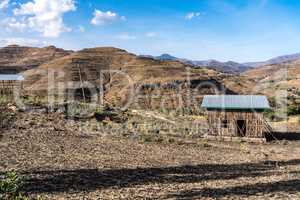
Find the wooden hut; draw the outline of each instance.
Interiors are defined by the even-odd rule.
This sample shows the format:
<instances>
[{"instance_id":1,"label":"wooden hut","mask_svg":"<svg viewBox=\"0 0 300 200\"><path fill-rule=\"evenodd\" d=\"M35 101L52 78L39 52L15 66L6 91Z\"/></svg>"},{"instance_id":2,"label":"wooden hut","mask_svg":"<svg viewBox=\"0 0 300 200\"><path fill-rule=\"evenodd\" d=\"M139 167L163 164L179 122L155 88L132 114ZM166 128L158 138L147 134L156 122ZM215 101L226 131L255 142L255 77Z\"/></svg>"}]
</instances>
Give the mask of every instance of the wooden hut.
<instances>
[{"instance_id":1,"label":"wooden hut","mask_svg":"<svg viewBox=\"0 0 300 200\"><path fill-rule=\"evenodd\" d=\"M8 74L0 74L0 95L11 96L15 93L13 92L20 92L20 91L22 88L22 83L24 79L23 76L19 75L12 74L14 75Z\"/></svg>"},{"instance_id":2,"label":"wooden hut","mask_svg":"<svg viewBox=\"0 0 300 200\"><path fill-rule=\"evenodd\" d=\"M270 108L268 100L265 96L241 95L210 95L204 97L202 104L202 108L206 109L209 127L209 131L207 137L209 138L229 140L245 138L245 140L250 140L265 141L265 133L271 131L271 128L265 119L262 113Z\"/></svg>"}]
</instances>

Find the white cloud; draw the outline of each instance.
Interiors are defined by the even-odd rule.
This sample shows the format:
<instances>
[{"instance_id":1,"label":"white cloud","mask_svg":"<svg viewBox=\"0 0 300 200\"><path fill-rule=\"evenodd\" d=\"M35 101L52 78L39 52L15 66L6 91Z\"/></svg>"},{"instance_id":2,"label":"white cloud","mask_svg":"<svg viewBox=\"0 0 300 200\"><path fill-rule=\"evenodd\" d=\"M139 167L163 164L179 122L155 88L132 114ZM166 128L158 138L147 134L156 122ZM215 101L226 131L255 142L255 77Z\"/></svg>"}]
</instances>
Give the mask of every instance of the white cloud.
<instances>
[{"instance_id":1,"label":"white cloud","mask_svg":"<svg viewBox=\"0 0 300 200\"><path fill-rule=\"evenodd\" d=\"M138 37L128 34L130 33L123 33L119 35L118 34L117 38L123 40L134 40Z\"/></svg>"},{"instance_id":2,"label":"white cloud","mask_svg":"<svg viewBox=\"0 0 300 200\"><path fill-rule=\"evenodd\" d=\"M63 21L63 15L68 12L76 10L75 1L73 0L34 0L20 5L20 7L13 10L15 17L19 17L19 21L15 21L13 26L9 27L17 26L18 23L23 25L25 24L27 28L29 28L42 33L46 37L57 37L63 32L70 31L70 29L66 27ZM20 18L22 19L20 23Z\"/></svg>"},{"instance_id":3,"label":"white cloud","mask_svg":"<svg viewBox=\"0 0 300 200\"><path fill-rule=\"evenodd\" d=\"M7 18L2 21L2 23L6 28L6 29L10 30L13 29L11 30L23 31L26 27L27 29L27 24L25 20L23 19L17 20L17 19L13 17L11 18Z\"/></svg>"},{"instance_id":4,"label":"white cloud","mask_svg":"<svg viewBox=\"0 0 300 200\"><path fill-rule=\"evenodd\" d=\"M93 19L92 17L91 24L92 24L96 26L100 26L113 23L114 22L118 20L125 20L127 19L123 16L120 16L116 13L110 11L104 12L96 9L93 14Z\"/></svg>"},{"instance_id":5,"label":"white cloud","mask_svg":"<svg viewBox=\"0 0 300 200\"><path fill-rule=\"evenodd\" d=\"M8 7L10 2L10 0L0 0L0 9L4 9Z\"/></svg>"},{"instance_id":6,"label":"white cloud","mask_svg":"<svg viewBox=\"0 0 300 200\"><path fill-rule=\"evenodd\" d=\"M146 32L146 37L152 38L157 36L157 33L153 32L148 32L147 34Z\"/></svg>"},{"instance_id":7,"label":"white cloud","mask_svg":"<svg viewBox=\"0 0 300 200\"><path fill-rule=\"evenodd\" d=\"M198 17L202 15L200 12L191 12L189 13L185 16L186 21L187 20L191 20L196 17Z\"/></svg>"},{"instance_id":8,"label":"white cloud","mask_svg":"<svg viewBox=\"0 0 300 200\"><path fill-rule=\"evenodd\" d=\"M48 45L48 43L44 41L41 41L36 39L28 38L23 38L18 37L14 38L7 38L0 40L0 45L3 46L13 45L28 46L33 46L40 47Z\"/></svg>"}]
</instances>

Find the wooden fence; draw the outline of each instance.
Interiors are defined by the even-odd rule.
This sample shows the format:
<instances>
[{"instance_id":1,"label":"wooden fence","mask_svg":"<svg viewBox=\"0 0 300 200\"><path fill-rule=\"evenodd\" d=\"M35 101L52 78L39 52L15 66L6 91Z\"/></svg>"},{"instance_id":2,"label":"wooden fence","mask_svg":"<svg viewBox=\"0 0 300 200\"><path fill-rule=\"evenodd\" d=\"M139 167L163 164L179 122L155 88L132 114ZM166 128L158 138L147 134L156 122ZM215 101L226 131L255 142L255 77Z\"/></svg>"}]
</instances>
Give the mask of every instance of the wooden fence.
<instances>
[{"instance_id":1,"label":"wooden fence","mask_svg":"<svg viewBox=\"0 0 300 200\"><path fill-rule=\"evenodd\" d=\"M20 92L22 88L22 83L21 81L7 80L1 80L0 83L0 95L11 96L16 92Z\"/></svg>"}]
</instances>

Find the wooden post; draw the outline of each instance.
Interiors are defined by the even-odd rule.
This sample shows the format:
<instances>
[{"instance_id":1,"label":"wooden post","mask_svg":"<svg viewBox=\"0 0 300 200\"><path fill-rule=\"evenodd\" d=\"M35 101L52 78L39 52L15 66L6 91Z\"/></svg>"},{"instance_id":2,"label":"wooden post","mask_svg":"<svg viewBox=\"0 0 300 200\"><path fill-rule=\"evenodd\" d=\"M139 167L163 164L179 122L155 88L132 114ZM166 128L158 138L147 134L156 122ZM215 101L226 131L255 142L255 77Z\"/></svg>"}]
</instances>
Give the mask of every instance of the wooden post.
<instances>
[{"instance_id":1,"label":"wooden post","mask_svg":"<svg viewBox=\"0 0 300 200\"><path fill-rule=\"evenodd\" d=\"M77 65L80 81L81 86L83 97L84 103L86 103L85 92L83 85L82 77L81 72L80 65L78 62Z\"/></svg>"}]
</instances>

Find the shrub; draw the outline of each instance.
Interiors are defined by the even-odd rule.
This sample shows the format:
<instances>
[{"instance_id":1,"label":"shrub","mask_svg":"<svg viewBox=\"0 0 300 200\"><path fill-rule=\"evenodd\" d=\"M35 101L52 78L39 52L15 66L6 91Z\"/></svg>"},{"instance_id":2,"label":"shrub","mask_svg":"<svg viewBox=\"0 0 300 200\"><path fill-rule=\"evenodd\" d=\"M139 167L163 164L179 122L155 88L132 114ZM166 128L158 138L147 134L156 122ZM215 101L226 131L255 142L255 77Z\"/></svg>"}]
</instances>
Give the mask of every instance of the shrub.
<instances>
[{"instance_id":1,"label":"shrub","mask_svg":"<svg viewBox=\"0 0 300 200\"><path fill-rule=\"evenodd\" d=\"M142 142L145 143L149 143L154 141L154 140L153 136L149 135L142 135Z\"/></svg>"},{"instance_id":2,"label":"shrub","mask_svg":"<svg viewBox=\"0 0 300 200\"><path fill-rule=\"evenodd\" d=\"M20 191L23 184L23 182L22 178L19 177L15 171L10 171L12 172L7 172L2 180L0 178L0 199L7 200L29 200L29 198L25 197Z\"/></svg>"},{"instance_id":3,"label":"shrub","mask_svg":"<svg viewBox=\"0 0 300 200\"><path fill-rule=\"evenodd\" d=\"M65 114L67 118L72 119L83 119L90 118L95 114L93 113L99 109L93 105L83 103L79 102L73 102L65 105L65 109L66 113Z\"/></svg>"},{"instance_id":4,"label":"shrub","mask_svg":"<svg viewBox=\"0 0 300 200\"><path fill-rule=\"evenodd\" d=\"M140 138L141 143L162 143L164 142L164 138L162 136L158 136L151 134L143 134L145 135L141 135Z\"/></svg>"},{"instance_id":5,"label":"shrub","mask_svg":"<svg viewBox=\"0 0 300 200\"><path fill-rule=\"evenodd\" d=\"M47 99L36 96L31 96L27 95L22 97L23 103L25 103L27 105L35 106L39 106L46 105L48 101L47 100Z\"/></svg>"},{"instance_id":6,"label":"shrub","mask_svg":"<svg viewBox=\"0 0 300 200\"><path fill-rule=\"evenodd\" d=\"M284 120L285 119L281 116L285 116L281 113L283 113L283 111L278 110L276 114L274 110L268 110L270 111L266 111L264 114L266 117L272 121L276 122Z\"/></svg>"},{"instance_id":7,"label":"shrub","mask_svg":"<svg viewBox=\"0 0 300 200\"><path fill-rule=\"evenodd\" d=\"M288 116L295 115L299 115L300 113L300 105L290 105L289 107L288 105L287 112Z\"/></svg>"},{"instance_id":8,"label":"shrub","mask_svg":"<svg viewBox=\"0 0 300 200\"><path fill-rule=\"evenodd\" d=\"M205 148L213 147L210 145L212 144L209 144L208 140L204 139L203 139L199 141L199 145Z\"/></svg>"},{"instance_id":9,"label":"shrub","mask_svg":"<svg viewBox=\"0 0 300 200\"><path fill-rule=\"evenodd\" d=\"M274 121L275 117L275 112L273 110L269 110L265 112L264 115L269 119L273 121Z\"/></svg>"},{"instance_id":10,"label":"shrub","mask_svg":"<svg viewBox=\"0 0 300 200\"><path fill-rule=\"evenodd\" d=\"M0 98L0 105L2 105L6 104L10 102L10 98L7 96L1 95Z\"/></svg>"},{"instance_id":11,"label":"shrub","mask_svg":"<svg viewBox=\"0 0 300 200\"><path fill-rule=\"evenodd\" d=\"M155 141L158 143L163 143L164 142L164 138L162 137L157 137Z\"/></svg>"},{"instance_id":12,"label":"shrub","mask_svg":"<svg viewBox=\"0 0 300 200\"><path fill-rule=\"evenodd\" d=\"M168 138L168 143L175 143L177 141L173 138Z\"/></svg>"},{"instance_id":13,"label":"shrub","mask_svg":"<svg viewBox=\"0 0 300 200\"><path fill-rule=\"evenodd\" d=\"M0 130L2 129L9 128L11 127L15 119L14 118L16 117L15 113L8 109L7 106L7 105L0 104Z\"/></svg>"}]
</instances>

